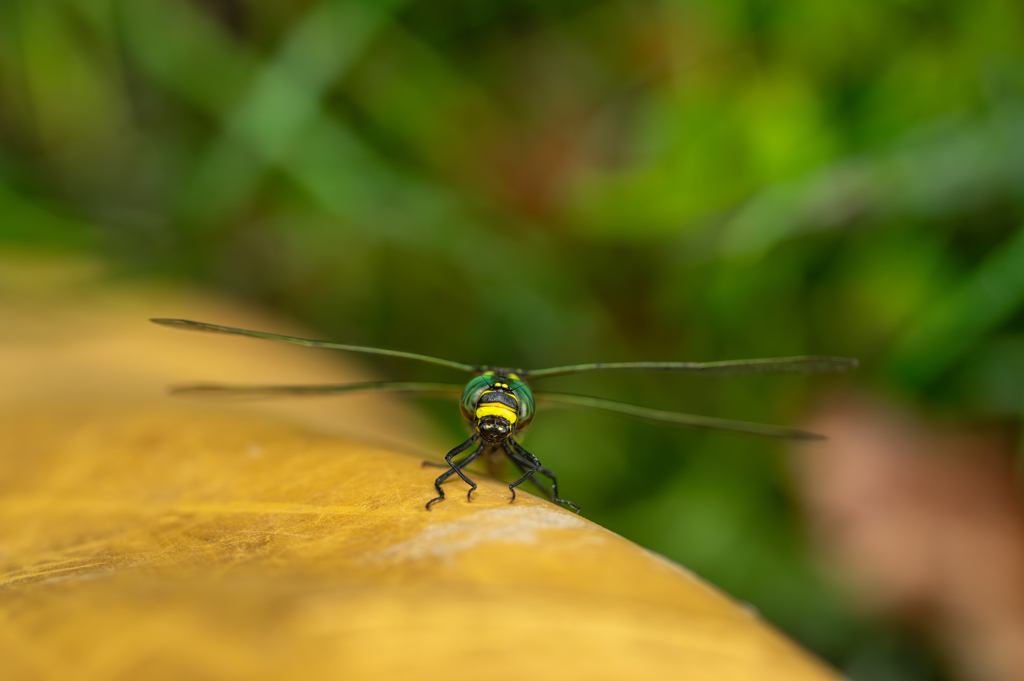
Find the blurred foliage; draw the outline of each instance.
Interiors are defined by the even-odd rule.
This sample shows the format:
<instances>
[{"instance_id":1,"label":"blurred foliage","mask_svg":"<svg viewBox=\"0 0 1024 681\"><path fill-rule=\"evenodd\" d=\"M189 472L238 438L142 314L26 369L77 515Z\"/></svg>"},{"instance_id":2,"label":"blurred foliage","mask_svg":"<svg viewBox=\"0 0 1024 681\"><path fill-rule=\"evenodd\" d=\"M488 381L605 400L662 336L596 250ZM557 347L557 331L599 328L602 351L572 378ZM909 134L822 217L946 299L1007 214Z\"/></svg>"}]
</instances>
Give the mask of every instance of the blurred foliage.
<instances>
[{"instance_id":1,"label":"blurred foliage","mask_svg":"<svg viewBox=\"0 0 1024 681\"><path fill-rule=\"evenodd\" d=\"M1024 405L1024 6L1012 0L834 0L501 1L491 2L176 0L11 0L0 4L0 246L97 252L121 275L197 282L282 311L333 338L482 363L537 366L598 360L721 359L810 353L856 356L866 363L858 378L951 414L990 418L1019 415ZM942 675L926 655L893 626L861 620L813 568L790 497L780 446L742 437L669 431L565 410L536 420L526 444L561 477L564 494L582 505L588 517L684 563L742 599L858 679L927 679ZM775 423L794 423L823 381L800 378L703 378L614 374L552 379L549 385L664 408ZM381 376L415 379L452 378L439 369L380 360ZM457 409L428 407L459 433Z\"/></svg>"}]
</instances>

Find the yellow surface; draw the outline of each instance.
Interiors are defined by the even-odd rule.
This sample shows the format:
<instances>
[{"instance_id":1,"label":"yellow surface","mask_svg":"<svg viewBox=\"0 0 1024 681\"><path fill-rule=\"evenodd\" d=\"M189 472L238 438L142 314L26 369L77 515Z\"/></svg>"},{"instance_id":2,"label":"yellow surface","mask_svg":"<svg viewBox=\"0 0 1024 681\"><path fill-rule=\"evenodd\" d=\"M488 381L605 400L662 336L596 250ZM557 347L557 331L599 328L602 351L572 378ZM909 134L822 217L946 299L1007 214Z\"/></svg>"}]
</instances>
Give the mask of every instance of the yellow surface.
<instances>
[{"instance_id":1,"label":"yellow surface","mask_svg":"<svg viewBox=\"0 0 1024 681\"><path fill-rule=\"evenodd\" d=\"M34 305L0 279L0 313L9 321L0 336L0 528L0 679L550 679L823 680L837 677L764 623L678 566L543 500L522 492L511 506L506 485L475 475L481 488L467 504L462 483L450 485L448 499L425 512L436 470L420 468L420 455L399 453L387 442L442 449L416 414L404 405L372 413L372 401L301 401L303 406L223 406L177 401L160 396L165 371L189 379L298 380L365 377L316 354L300 357L266 342L219 338L146 326L144 316L190 316L287 332L283 326L192 300L152 292L123 294L92 288L56 286L51 297L34 291ZM331 425L330 412L360 415L348 425ZM398 414L398 427L383 419Z\"/></svg>"}]
</instances>

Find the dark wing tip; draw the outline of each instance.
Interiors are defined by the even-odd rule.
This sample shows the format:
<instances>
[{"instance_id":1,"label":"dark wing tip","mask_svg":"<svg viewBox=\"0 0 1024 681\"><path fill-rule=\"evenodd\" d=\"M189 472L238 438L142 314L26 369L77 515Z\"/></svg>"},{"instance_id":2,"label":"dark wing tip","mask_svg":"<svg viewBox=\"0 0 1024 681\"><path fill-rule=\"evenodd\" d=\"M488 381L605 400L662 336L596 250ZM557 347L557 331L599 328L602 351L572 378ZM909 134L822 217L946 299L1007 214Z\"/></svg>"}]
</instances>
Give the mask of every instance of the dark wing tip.
<instances>
[{"instance_id":1,"label":"dark wing tip","mask_svg":"<svg viewBox=\"0 0 1024 681\"><path fill-rule=\"evenodd\" d=\"M150 318L151 322L168 327L186 330L201 331L217 333L238 333L241 335L256 335L255 332L249 332L242 330L237 330L212 324L182 319L160 318Z\"/></svg>"},{"instance_id":2,"label":"dark wing tip","mask_svg":"<svg viewBox=\"0 0 1024 681\"><path fill-rule=\"evenodd\" d=\"M185 385L173 385L168 388L168 393L172 395L194 394L201 393L221 393L226 392L230 389L229 387L215 384L189 384Z\"/></svg>"},{"instance_id":3,"label":"dark wing tip","mask_svg":"<svg viewBox=\"0 0 1024 681\"><path fill-rule=\"evenodd\" d=\"M177 328L184 328L193 329L199 327L198 323L187 320L164 318L151 318L149 321L156 324Z\"/></svg>"},{"instance_id":4,"label":"dark wing tip","mask_svg":"<svg viewBox=\"0 0 1024 681\"><path fill-rule=\"evenodd\" d=\"M802 363L803 367L802 370L809 373L828 372L835 372L839 373L854 369L860 366L859 360L852 358L828 356L807 356L798 359L799 364L793 367L795 371L800 372Z\"/></svg>"},{"instance_id":5,"label":"dark wing tip","mask_svg":"<svg viewBox=\"0 0 1024 681\"><path fill-rule=\"evenodd\" d=\"M827 436L807 431L796 430L792 432L791 438L795 440L809 442L820 442L829 440Z\"/></svg>"}]
</instances>

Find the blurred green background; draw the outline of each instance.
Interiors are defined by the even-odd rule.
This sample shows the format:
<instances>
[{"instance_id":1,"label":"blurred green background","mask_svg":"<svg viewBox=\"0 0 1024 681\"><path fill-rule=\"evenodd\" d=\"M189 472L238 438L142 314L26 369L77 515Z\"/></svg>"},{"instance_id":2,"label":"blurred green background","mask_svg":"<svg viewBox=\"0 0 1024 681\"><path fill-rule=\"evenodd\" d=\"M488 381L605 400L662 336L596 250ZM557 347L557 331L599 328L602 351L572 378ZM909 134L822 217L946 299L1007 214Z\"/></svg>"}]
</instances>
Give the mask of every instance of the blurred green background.
<instances>
[{"instance_id":1,"label":"blurred green background","mask_svg":"<svg viewBox=\"0 0 1024 681\"><path fill-rule=\"evenodd\" d=\"M118 277L188 281L262 305L314 327L320 337L436 355L466 362L530 367L603 360L706 360L810 354L857 356L864 365L855 380L914 400L937 412L986 419L1020 415L1024 403L1024 6L1013 0L678 0L314 1L198 0L10 0L0 3L0 248L85 253L103 258ZM787 481L784 446L741 436L678 431L566 409L536 420L525 444L559 475L563 492L596 521L677 560L743 600L856 679L947 679L932 654L896 625L860 617L815 567ZM832 379L797 377L710 378L617 373L552 379L543 386L680 411L793 425ZM375 365L386 378L457 381L443 369L380 359ZM458 437L463 429L454 405L423 404Z\"/></svg>"}]
</instances>

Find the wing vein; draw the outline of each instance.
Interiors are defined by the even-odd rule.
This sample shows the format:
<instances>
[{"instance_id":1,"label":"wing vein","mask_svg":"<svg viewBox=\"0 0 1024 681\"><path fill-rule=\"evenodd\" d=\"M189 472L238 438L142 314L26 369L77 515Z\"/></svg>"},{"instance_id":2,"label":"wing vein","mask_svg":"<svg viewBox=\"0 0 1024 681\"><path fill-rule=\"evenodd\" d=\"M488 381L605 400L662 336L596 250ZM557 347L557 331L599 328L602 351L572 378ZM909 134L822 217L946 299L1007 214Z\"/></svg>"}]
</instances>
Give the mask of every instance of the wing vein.
<instances>
[{"instance_id":1,"label":"wing vein","mask_svg":"<svg viewBox=\"0 0 1024 681\"><path fill-rule=\"evenodd\" d=\"M602 370L634 370L669 371L715 375L784 374L801 374L845 371L854 368L858 365L857 360L848 358L820 356L798 356L792 357L701 362L627 362L582 364L523 371L522 376L532 378L538 378Z\"/></svg>"},{"instance_id":2,"label":"wing vein","mask_svg":"<svg viewBox=\"0 0 1024 681\"><path fill-rule=\"evenodd\" d=\"M314 396L353 393L386 392L431 395L460 395L463 389L461 385L449 384L402 382L368 382L364 383L296 385L256 385L244 386L220 384L194 384L171 387L171 393L177 395L202 395L232 397Z\"/></svg>"},{"instance_id":3,"label":"wing vein","mask_svg":"<svg viewBox=\"0 0 1024 681\"><path fill-rule=\"evenodd\" d=\"M154 323L174 328L189 330L245 336L262 339L279 341L311 347L333 349L359 353L389 356L411 359L476 374L479 368L471 365L414 353L362 346L358 346L325 341L319 341L218 325L181 319L156 318L149 320Z\"/></svg>"},{"instance_id":4,"label":"wing vein","mask_svg":"<svg viewBox=\"0 0 1024 681\"><path fill-rule=\"evenodd\" d=\"M807 440L822 440L824 436L796 429L763 424L659 410L593 397L561 393L536 392L535 396L537 400L591 408L607 411L643 420L686 427L735 432L786 439Z\"/></svg>"}]
</instances>

